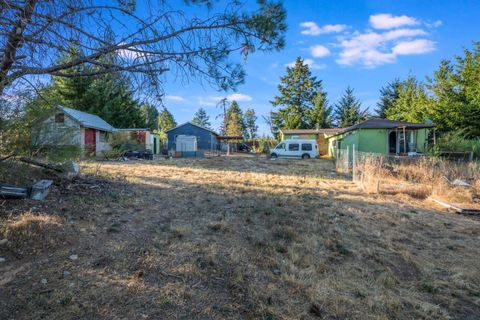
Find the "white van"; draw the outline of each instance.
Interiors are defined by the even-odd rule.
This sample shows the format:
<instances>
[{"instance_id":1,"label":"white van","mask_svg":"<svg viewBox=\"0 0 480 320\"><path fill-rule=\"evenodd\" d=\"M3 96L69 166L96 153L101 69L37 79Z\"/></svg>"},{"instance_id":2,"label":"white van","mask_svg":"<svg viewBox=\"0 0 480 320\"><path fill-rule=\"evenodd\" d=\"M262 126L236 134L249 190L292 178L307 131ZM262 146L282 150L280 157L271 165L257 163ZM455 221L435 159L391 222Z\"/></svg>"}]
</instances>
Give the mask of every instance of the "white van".
<instances>
[{"instance_id":1,"label":"white van","mask_svg":"<svg viewBox=\"0 0 480 320\"><path fill-rule=\"evenodd\" d=\"M293 157L305 159L314 158L318 157L318 148L316 140L309 140L291 139L281 141L277 146L270 151L270 155L272 158L283 157Z\"/></svg>"}]
</instances>

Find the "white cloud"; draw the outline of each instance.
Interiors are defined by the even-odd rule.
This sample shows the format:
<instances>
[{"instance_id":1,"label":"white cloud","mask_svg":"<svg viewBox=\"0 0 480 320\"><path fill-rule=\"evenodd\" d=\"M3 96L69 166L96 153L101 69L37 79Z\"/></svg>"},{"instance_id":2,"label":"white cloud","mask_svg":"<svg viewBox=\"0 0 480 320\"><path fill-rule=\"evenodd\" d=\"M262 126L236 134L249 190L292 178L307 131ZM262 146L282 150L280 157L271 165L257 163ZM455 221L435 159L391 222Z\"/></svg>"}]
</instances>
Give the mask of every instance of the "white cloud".
<instances>
[{"instance_id":1,"label":"white cloud","mask_svg":"<svg viewBox=\"0 0 480 320\"><path fill-rule=\"evenodd\" d=\"M390 31L389 31L382 34L382 35L385 39L386 40L392 40L404 37L413 37L421 35L428 35L426 34L428 33L421 29L398 29Z\"/></svg>"},{"instance_id":2,"label":"white cloud","mask_svg":"<svg viewBox=\"0 0 480 320\"><path fill-rule=\"evenodd\" d=\"M226 96L227 99L231 101L233 100L240 101L251 101L252 99L252 97L248 95L240 93L236 93Z\"/></svg>"},{"instance_id":3,"label":"white cloud","mask_svg":"<svg viewBox=\"0 0 480 320\"><path fill-rule=\"evenodd\" d=\"M441 20L437 20L433 22L429 22L425 23L426 26L430 28L436 28L440 27L443 23Z\"/></svg>"},{"instance_id":4,"label":"white cloud","mask_svg":"<svg viewBox=\"0 0 480 320\"><path fill-rule=\"evenodd\" d=\"M393 54L398 55L409 55L422 54L430 52L435 50L435 44L433 41L425 39L418 39L416 40L408 41L404 41L399 43L394 46L392 50Z\"/></svg>"},{"instance_id":5,"label":"white cloud","mask_svg":"<svg viewBox=\"0 0 480 320\"><path fill-rule=\"evenodd\" d=\"M434 27L439 27L444 23L440 20L437 20L431 25Z\"/></svg>"},{"instance_id":6,"label":"white cloud","mask_svg":"<svg viewBox=\"0 0 480 320\"><path fill-rule=\"evenodd\" d=\"M146 54L143 53L136 50L138 48L132 47L129 49L129 48L117 50L117 54L121 57L128 60L133 60L141 58L145 56ZM119 45L123 45L126 43L122 43ZM131 50L131 49L133 49L135 50Z\"/></svg>"},{"instance_id":7,"label":"white cloud","mask_svg":"<svg viewBox=\"0 0 480 320\"><path fill-rule=\"evenodd\" d=\"M339 65L351 65L360 64L369 67L373 67L384 64L395 62L398 55L421 54L430 52L436 49L432 41L423 39L419 40L414 38L418 36L423 36L429 34L421 29L409 29L403 28L380 33L371 31L364 33L355 32L350 38L346 38L340 41L339 46L341 47L341 51L336 61ZM398 42L401 38L406 40Z\"/></svg>"},{"instance_id":8,"label":"white cloud","mask_svg":"<svg viewBox=\"0 0 480 320\"><path fill-rule=\"evenodd\" d=\"M205 97L197 97L197 101L199 105L204 106L216 106L218 102L222 99L222 97L218 97L209 96Z\"/></svg>"},{"instance_id":9,"label":"white cloud","mask_svg":"<svg viewBox=\"0 0 480 320\"><path fill-rule=\"evenodd\" d=\"M251 101L254 99L252 97L246 94L239 93L235 93L233 94L222 96L207 96L197 97L197 101L199 105L210 107L216 106L221 100L225 98L229 101L246 102Z\"/></svg>"},{"instance_id":10,"label":"white cloud","mask_svg":"<svg viewBox=\"0 0 480 320\"><path fill-rule=\"evenodd\" d=\"M411 26L416 25L420 22L416 19L405 15L399 16L394 16L391 14L377 14L370 16L369 21L372 27L376 29L389 29L396 28L404 26Z\"/></svg>"},{"instance_id":11,"label":"white cloud","mask_svg":"<svg viewBox=\"0 0 480 320\"><path fill-rule=\"evenodd\" d=\"M322 69L326 67L326 65L324 64L319 64L315 63L315 61L311 59L304 59L303 62L304 64L308 65L310 69ZM295 66L295 61L286 64L286 66L291 68Z\"/></svg>"},{"instance_id":12,"label":"white cloud","mask_svg":"<svg viewBox=\"0 0 480 320\"><path fill-rule=\"evenodd\" d=\"M177 102L184 101L185 101L185 98L181 97L182 96L170 95L166 95L165 98L166 100L175 101L179 101Z\"/></svg>"},{"instance_id":13,"label":"white cloud","mask_svg":"<svg viewBox=\"0 0 480 320\"><path fill-rule=\"evenodd\" d=\"M325 57L329 55L330 55L330 50L326 47L322 45L314 45L316 46L312 46L310 49L312 56L318 58Z\"/></svg>"},{"instance_id":14,"label":"white cloud","mask_svg":"<svg viewBox=\"0 0 480 320\"><path fill-rule=\"evenodd\" d=\"M321 27L314 22L310 21L306 21L308 22L303 22L299 25L305 29L301 31L302 34L309 35L316 35L332 33L338 33L344 31L347 27L346 25L342 24L326 25Z\"/></svg>"}]
</instances>

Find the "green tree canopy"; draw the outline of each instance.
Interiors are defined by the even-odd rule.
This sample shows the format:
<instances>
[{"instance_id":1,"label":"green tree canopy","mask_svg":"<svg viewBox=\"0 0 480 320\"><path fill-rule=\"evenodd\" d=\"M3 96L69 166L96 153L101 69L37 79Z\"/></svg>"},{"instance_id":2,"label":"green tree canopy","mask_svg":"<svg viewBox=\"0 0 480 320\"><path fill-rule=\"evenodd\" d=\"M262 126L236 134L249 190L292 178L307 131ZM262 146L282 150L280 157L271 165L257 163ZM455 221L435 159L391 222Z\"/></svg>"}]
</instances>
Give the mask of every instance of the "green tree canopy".
<instances>
[{"instance_id":1,"label":"green tree canopy","mask_svg":"<svg viewBox=\"0 0 480 320\"><path fill-rule=\"evenodd\" d=\"M234 99L227 110L226 117L227 124L224 126L226 129L226 135L231 136L245 136L245 124L242 111L237 103Z\"/></svg>"},{"instance_id":2,"label":"green tree canopy","mask_svg":"<svg viewBox=\"0 0 480 320\"><path fill-rule=\"evenodd\" d=\"M386 119L388 110L392 108L399 98L400 94L400 90L402 85L401 79L395 79L380 89L380 99L377 104L376 115L380 118Z\"/></svg>"},{"instance_id":3,"label":"green tree canopy","mask_svg":"<svg viewBox=\"0 0 480 320\"><path fill-rule=\"evenodd\" d=\"M244 116L245 120L245 124L247 136L247 138L251 139L255 139L257 137L258 125L256 124L257 118L256 114L254 109L248 108L246 111Z\"/></svg>"},{"instance_id":4,"label":"green tree canopy","mask_svg":"<svg viewBox=\"0 0 480 320\"><path fill-rule=\"evenodd\" d=\"M385 111L387 119L421 123L425 122L429 115L429 98L426 93L425 86L421 83L413 76L409 76L406 80L401 82L398 88L399 93L397 98L391 106L387 109Z\"/></svg>"},{"instance_id":5,"label":"green tree canopy","mask_svg":"<svg viewBox=\"0 0 480 320\"><path fill-rule=\"evenodd\" d=\"M146 120L145 121L146 126L145 127L152 131L157 130L158 130L158 119L159 113L156 107L150 104L142 104L140 108L142 116L142 118Z\"/></svg>"},{"instance_id":6,"label":"green tree canopy","mask_svg":"<svg viewBox=\"0 0 480 320\"><path fill-rule=\"evenodd\" d=\"M307 114L308 122L310 128L327 128L331 127L332 123L332 118L331 120L332 112L332 107L328 105L328 101L326 98L326 93L322 91L318 91L313 101L313 108L309 109Z\"/></svg>"},{"instance_id":7,"label":"green tree canopy","mask_svg":"<svg viewBox=\"0 0 480 320\"><path fill-rule=\"evenodd\" d=\"M158 130L162 132L164 132L168 130L177 126L177 124L173 116L170 112L166 107L163 107L158 116Z\"/></svg>"},{"instance_id":8,"label":"green tree canopy","mask_svg":"<svg viewBox=\"0 0 480 320\"><path fill-rule=\"evenodd\" d=\"M327 106L326 94L323 90L322 81L313 76L307 64L298 56L293 67L287 67L287 75L280 77L281 83L278 85L279 95L274 97L271 103L274 107L279 107L278 111L275 111L276 115L272 120L276 121L275 125L280 128L295 129L315 128L317 126L326 126L329 122L329 109Z\"/></svg>"},{"instance_id":9,"label":"green tree canopy","mask_svg":"<svg viewBox=\"0 0 480 320\"><path fill-rule=\"evenodd\" d=\"M353 88L347 87L343 95L335 106L335 115L337 126L342 127L347 127L363 121L367 119L368 115L367 111L362 111L360 101L354 96L353 92Z\"/></svg>"},{"instance_id":10,"label":"green tree canopy","mask_svg":"<svg viewBox=\"0 0 480 320\"><path fill-rule=\"evenodd\" d=\"M205 110L206 109L200 108L195 114L193 119L192 122L193 123L206 128L211 128L211 126L210 119Z\"/></svg>"},{"instance_id":11,"label":"green tree canopy","mask_svg":"<svg viewBox=\"0 0 480 320\"><path fill-rule=\"evenodd\" d=\"M464 135L470 138L480 138L480 132L480 42L475 42L472 49L464 49L463 56L456 56L453 62L444 60L440 64L439 68L434 74L433 78L427 78L427 89L431 92L432 96L430 102L430 116L441 132L462 131Z\"/></svg>"},{"instance_id":12,"label":"green tree canopy","mask_svg":"<svg viewBox=\"0 0 480 320\"><path fill-rule=\"evenodd\" d=\"M167 136L166 131L177 126L177 124L173 116L166 107L162 107L164 108L159 112L157 123L158 123L158 129L157 133L159 134L160 138L160 140L164 142L167 140Z\"/></svg>"}]
</instances>

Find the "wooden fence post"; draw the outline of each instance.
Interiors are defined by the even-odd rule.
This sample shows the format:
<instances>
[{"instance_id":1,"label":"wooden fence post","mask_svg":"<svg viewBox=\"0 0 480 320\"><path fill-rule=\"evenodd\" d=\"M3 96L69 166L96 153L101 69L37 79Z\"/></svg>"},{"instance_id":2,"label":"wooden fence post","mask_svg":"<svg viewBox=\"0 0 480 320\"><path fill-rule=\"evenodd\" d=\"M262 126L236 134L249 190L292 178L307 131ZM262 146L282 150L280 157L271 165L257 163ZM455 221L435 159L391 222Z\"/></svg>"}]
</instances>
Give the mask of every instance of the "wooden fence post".
<instances>
[{"instance_id":1,"label":"wooden fence post","mask_svg":"<svg viewBox=\"0 0 480 320\"><path fill-rule=\"evenodd\" d=\"M346 172L348 175L349 171L349 167L350 169L349 162L349 146L347 146L346 153L346 157L345 161L346 165Z\"/></svg>"},{"instance_id":2,"label":"wooden fence post","mask_svg":"<svg viewBox=\"0 0 480 320\"><path fill-rule=\"evenodd\" d=\"M352 179L354 182L356 178L355 173L356 175L356 159L355 144L353 144L352 147Z\"/></svg>"}]
</instances>

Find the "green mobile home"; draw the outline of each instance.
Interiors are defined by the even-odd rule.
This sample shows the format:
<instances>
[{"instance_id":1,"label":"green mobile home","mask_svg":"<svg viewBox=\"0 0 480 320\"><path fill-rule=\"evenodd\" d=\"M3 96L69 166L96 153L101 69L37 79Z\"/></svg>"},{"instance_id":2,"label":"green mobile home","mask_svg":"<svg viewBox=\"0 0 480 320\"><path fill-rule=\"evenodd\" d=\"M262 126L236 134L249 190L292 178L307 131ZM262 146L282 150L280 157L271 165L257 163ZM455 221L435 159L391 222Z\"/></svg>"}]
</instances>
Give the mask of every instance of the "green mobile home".
<instances>
[{"instance_id":1,"label":"green mobile home","mask_svg":"<svg viewBox=\"0 0 480 320\"><path fill-rule=\"evenodd\" d=\"M361 152L376 153L386 155L414 155L423 153L427 150L428 142L429 130L433 130L434 125L382 119L370 119L347 128L330 137L327 137L328 143L328 156L335 157L337 150L352 150L354 144L356 150Z\"/></svg>"}]
</instances>

